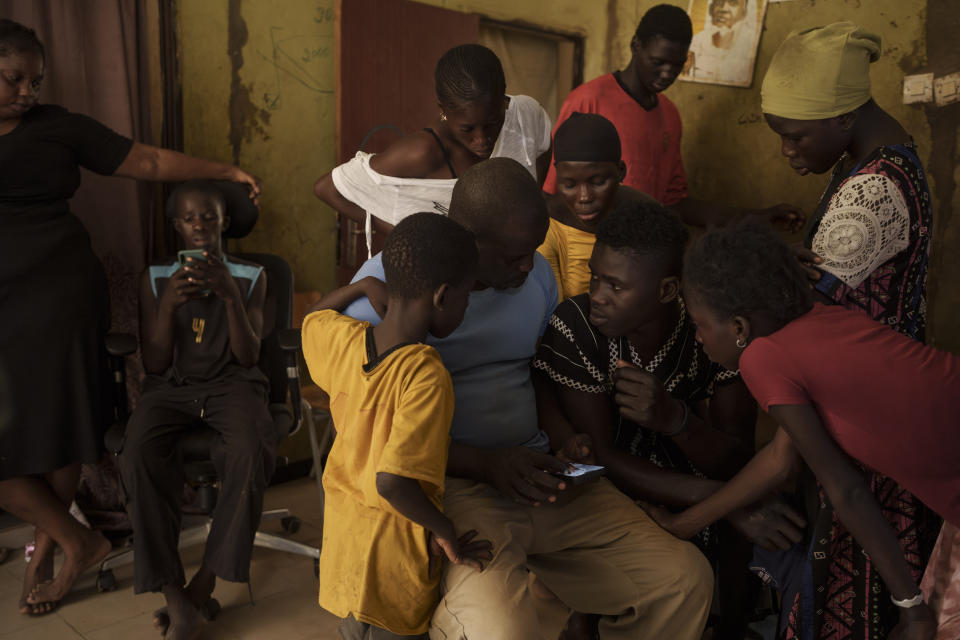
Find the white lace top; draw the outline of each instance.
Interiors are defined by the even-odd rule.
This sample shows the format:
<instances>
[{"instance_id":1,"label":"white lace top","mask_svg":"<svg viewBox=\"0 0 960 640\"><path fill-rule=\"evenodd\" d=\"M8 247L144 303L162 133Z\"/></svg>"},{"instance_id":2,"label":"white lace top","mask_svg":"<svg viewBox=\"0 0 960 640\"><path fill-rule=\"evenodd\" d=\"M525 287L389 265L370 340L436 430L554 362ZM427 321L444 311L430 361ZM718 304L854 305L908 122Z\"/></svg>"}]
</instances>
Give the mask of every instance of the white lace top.
<instances>
[{"instance_id":1,"label":"white lace top","mask_svg":"<svg viewBox=\"0 0 960 640\"><path fill-rule=\"evenodd\" d=\"M823 258L822 270L834 275L850 287L856 288L878 268L908 246L910 222L909 208L895 182L883 174L858 174L845 181L832 198L812 242L812 250Z\"/></svg>"}]
</instances>

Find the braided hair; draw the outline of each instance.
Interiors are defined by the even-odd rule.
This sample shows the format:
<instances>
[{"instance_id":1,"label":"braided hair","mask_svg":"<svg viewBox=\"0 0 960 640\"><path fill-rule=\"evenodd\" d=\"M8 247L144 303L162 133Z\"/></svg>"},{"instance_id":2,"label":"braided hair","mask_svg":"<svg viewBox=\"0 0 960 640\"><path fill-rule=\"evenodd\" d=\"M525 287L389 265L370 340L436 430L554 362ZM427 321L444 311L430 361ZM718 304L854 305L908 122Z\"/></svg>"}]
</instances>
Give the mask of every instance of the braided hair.
<instances>
[{"instance_id":1,"label":"braided hair","mask_svg":"<svg viewBox=\"0 0 960 640\"><path fill-rule=\"evenodd\" d=\"M807 277L800 264L784 241L768 226L755 223L741 223L733 226L709 231L693 244L687 252L684 265L685 287L693 292L720 318L727 319L737 316L763 315L782 326L810 310L812 299Z\"/></svg>"},{"instance_id":2,"label":"braided hair","mask_svg":"<svg viewBox=\"0 0 960 640\"><path fill-rule=\"evenodd\" d=\"M34 30L12 20L0 18L0 57L6 57L12 54L34 53L40 55L41 61L45 61L45 49Z\"/></svg>"},{"instance_id":3,"label":"braided hair","mask_svg":"<svg viewBox=\"0 0 960 640\"><path fill-rule=\"evenodd\" d=\"M465 44L450 49L438 61L435 72L435 88L438 100L443 107L452 109L469 102L495 100L504 97L506 90L506 81L500 61L494 52L485 46L474 44Z\"/></svg>"}]
</instances>

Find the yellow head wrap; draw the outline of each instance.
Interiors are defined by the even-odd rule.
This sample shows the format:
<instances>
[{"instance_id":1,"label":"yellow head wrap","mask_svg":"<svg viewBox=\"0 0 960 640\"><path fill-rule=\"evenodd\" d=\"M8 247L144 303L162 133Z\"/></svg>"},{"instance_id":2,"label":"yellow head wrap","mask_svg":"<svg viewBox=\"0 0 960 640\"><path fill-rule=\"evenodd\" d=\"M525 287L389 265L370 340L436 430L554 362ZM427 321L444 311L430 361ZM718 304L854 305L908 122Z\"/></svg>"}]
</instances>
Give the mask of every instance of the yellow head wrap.
<instances>
[{"instance_id":1,"label":"yellow head wrap","mask_svg":"<svg viewBox=\"0 0 960 640\"><path fill-rule=\"evenodd\" d=\"M850 22L839 22L830 25L792 32L781 45L774 56L764 78L761 90L763 112L790 119L811 120L831 118L854 110L867 102L871 96L870 88L869 65L880 57L880 37L867 32Z\"/></svg>"}]
</instances>

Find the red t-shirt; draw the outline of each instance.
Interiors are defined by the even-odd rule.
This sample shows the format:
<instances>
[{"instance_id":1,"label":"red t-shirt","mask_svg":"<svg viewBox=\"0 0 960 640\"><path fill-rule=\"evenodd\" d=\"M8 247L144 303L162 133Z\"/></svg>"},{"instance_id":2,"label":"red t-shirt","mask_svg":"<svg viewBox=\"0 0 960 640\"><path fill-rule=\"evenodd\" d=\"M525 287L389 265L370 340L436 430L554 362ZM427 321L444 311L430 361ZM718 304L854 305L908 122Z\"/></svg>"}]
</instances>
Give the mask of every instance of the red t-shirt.
<instances>
[{"instance_id":1,"label":"red t-shirt","mask_svg":"<svg viewBox=\"0 0 960 640\"><path fill-rule=\"evenodd\" d=\"M650 195L663 204L672 205L687 197L687 181L682 162L680 143L682 128L680 117L675 105L664 94L659 94L657 106L650 111L646 110L620 86L613 74L607 74L579 86L571 92L562 105L552 133L574 112L599 114L611 121L617 130L621 141L622 158L626 165L626 176L623 183ZM554 193L556 181L555 169L552 161L543 187L546 192Z\"/></svg>"},{"instance_id":2,"label":"red t-shirt","mask_svg":"<svg viewBox=\"0 0 960 640\"><path fill-rule=\"evenodd\" d=\"M829 433L846 453L872 470L891 477L956 526L960 520L960 357L926 346L866 317L863 313L817 303L812 310L769 336L754 340L744 351L740 360L740 374L755 398L766 411L773 405L810 404L815 408Z\"/></svg>"}]
</instances>

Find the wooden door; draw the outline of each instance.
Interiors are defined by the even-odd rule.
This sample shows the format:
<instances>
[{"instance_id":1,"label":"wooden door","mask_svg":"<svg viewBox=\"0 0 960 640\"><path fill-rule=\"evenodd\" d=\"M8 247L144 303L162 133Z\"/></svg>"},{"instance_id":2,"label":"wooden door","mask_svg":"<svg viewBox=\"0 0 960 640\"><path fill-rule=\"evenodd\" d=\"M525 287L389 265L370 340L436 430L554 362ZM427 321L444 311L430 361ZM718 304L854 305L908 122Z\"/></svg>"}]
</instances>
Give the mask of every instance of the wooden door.
<instances>
[{"instance_id":1,"label":"wooden door","mask_svg":"<svg viewBox=\"0 0 960 640\"><path fill-rule=\"evenodd\" d=\"M338 0L336 6L335 38L336 78L336 155L338 164L347 161L359 150L370 152L380 151L402 135L427 126L438 113L434 85L435 64L444 52L460 44L477 42L479 38L479 16L435 7L408 0ZM341 215L337 281L344 285L366 258L363 228ZM383 238L374 233L374 253L380 249Z\"/></svg>"}]
</instances>

